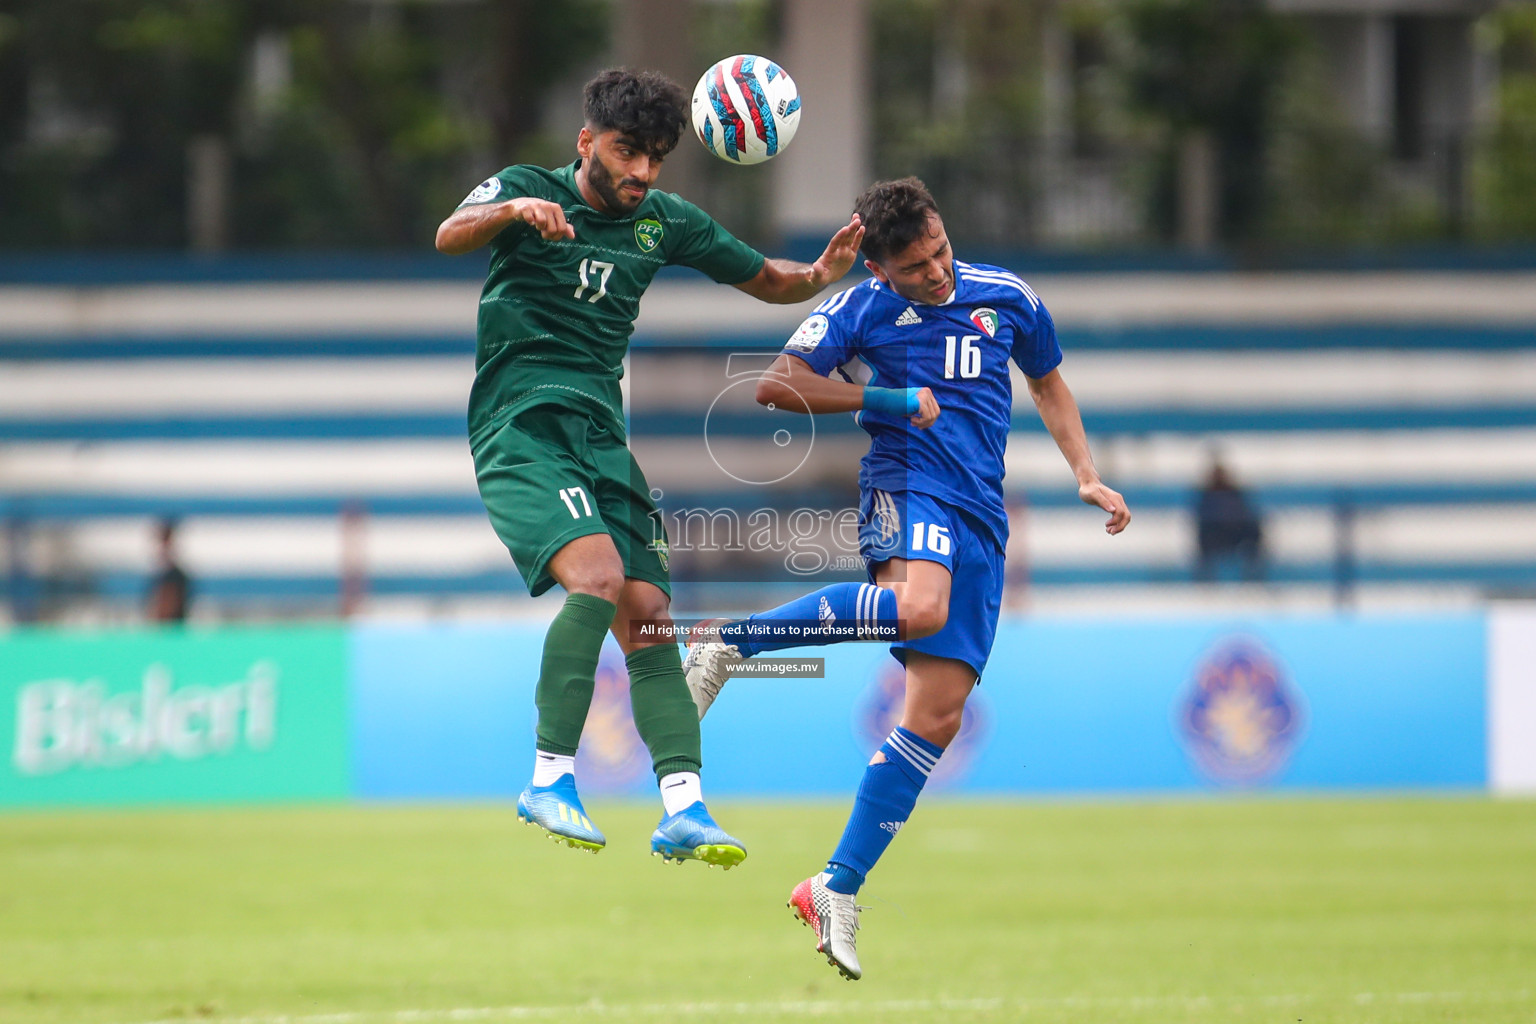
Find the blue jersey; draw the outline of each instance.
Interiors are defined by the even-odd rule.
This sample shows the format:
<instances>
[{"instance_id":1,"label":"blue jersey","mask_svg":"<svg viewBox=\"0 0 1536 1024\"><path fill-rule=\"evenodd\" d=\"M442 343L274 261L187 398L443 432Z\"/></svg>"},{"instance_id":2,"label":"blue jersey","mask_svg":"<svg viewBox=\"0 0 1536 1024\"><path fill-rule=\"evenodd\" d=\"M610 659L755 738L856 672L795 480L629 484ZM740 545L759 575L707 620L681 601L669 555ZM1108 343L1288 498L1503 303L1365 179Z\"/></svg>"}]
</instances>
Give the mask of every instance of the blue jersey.
<instances>
[{"instance_id":1,"label":"blue jersey","mask_svg":"<svg viewBox=\"0 0 1536 1024\"><path fill-rule=\"evenodd\" d=\"M1042 378L1060 363L1062 356L1052 320L1044 305L1024 281L1002 268L954 261L956 286L948 301L936 306L911 301L873 278L824 300L788 341L782 352L802 358L820 375L839 373L850 382L887 388L930 387L942 410L937 422L926 430L912 426L906 417L860 412L857 421L871 435L871 448L861 463L860 490L916 491L955 505L981 519L1003 543L1009 533L1002 491L1005 449L1012 416L1012 387L1008 363L1011 358L1029 378Z\"/></svg>"}]
</instances>

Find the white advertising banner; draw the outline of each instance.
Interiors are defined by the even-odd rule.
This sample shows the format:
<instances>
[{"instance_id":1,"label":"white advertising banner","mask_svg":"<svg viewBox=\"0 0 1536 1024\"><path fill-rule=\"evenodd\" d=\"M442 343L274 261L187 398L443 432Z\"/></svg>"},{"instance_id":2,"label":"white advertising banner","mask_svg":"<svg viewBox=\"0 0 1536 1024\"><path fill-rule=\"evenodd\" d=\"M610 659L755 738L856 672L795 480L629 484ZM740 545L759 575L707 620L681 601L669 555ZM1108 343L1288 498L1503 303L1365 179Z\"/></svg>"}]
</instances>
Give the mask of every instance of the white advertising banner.
<instances>
[{"instance_id":1,"label":"white advertising banner","mask_svg":"<svg viewBox=\"0 0 1536 1024\"><path fill-rule=\"evenodd\" d=\"M1489 781L1493 792L1509 794L1536 794L1536 604L1495 606L1489 617Z\"/></svg>"}]
</instances>

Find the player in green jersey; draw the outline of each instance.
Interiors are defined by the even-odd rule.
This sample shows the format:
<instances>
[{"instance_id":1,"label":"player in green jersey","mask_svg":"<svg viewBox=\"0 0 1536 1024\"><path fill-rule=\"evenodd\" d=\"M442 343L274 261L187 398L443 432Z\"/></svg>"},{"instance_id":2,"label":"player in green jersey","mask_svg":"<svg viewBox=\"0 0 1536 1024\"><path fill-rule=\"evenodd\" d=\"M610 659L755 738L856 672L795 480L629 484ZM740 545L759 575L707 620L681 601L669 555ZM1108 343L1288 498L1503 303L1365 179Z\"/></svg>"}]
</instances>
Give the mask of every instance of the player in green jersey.
<instances>
[{"instance_id":1,"label":"player in green jersey","mask_svg":"<svg viewBox=\"0 0 1536 1024\"><path fill-rule=\"evenodd\" d=\"M699 718L685 681L676 642L631 628L638 623L669 625L670 586L665 544L654 543L651 491L627 447L619 381L640 298L661 266L681 263L769 303L803 302L848 272L864 235L857 217L836 233L814 264L763 258L686 200L653 189L664 157L676 146L686 122L684 92L660 73L604 71L588 83L575 163L554 171L526 165L508 167L479 186L437 230L437 249L455 255L491 245L490 268L479 306L476 375L469 403L469 432L480 491L493 524L535 596L558 583L568 594L546 637L535 699L538 719L534 778L518 799L519 818L539 825L558 841L597 852L607 841L586 815L574 784L574 758L591 701L603 634L611 630L626 655L635 725L650 752L661 789L665 814L652 838L652 851L670 860L696 859L729 867L745 858L745 846L716 826L701 800Z\"/></svg>"}]
</instances>

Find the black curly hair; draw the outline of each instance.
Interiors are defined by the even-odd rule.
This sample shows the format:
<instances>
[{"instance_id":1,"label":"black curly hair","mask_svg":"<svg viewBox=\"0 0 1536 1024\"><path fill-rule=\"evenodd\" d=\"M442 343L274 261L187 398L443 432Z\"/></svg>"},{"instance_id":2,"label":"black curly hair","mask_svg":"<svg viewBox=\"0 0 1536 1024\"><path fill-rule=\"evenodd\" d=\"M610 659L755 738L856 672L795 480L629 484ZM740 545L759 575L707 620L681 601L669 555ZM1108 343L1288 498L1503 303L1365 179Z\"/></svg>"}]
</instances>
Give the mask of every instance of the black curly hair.
<instances>
[{"instance_id":1,"label":"black curly hair","mask_svg":"<svg viewBox=\"0 0 1536 1024\"><path fill-rule=\"evenodd\" d=\"M665 156L677 145L687 121L684 93L681 87L661 73L653 71L633 71L627 68L611 68L598 74L584 87L584 114L587 126L594 130L615 130L632 139L645 151L654 156Z\"/></svg>"},{"instance_id":2,"label":"black curly hair","mask_svg":"<svg viewBox=\"0 0 1536 1024\"><path fill-rule=\"evenodd\" d=\"M905 249L920 237L926 235L929 216L939 214L936 202L922 181L910 176L897 180L877 182L865 190L856 201L854 209L864 225L865 233L861 248L868 259L879 262Z\"/></svg>"}]
</instances>

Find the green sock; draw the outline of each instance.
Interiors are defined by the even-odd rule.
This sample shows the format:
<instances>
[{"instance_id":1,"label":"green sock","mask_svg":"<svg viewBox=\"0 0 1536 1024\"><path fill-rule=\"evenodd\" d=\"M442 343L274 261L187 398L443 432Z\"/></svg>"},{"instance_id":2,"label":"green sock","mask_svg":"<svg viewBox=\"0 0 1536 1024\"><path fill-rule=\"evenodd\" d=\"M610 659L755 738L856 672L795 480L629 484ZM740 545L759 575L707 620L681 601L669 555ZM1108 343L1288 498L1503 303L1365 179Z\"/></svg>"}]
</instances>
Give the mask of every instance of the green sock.
<instances>
[{"instance_id":1,"label":"green sock","mask_svg":"<svg viewBox=\"0 0 1536 1024\"><path fill-rule=\"evenodd\" d=\"M701 744L698 711L687 687L677 646L669 643L639 648L627 656L633 718L638 732L650 752L657 777L680 771L699 772L701 765Z\"/></svg>"},{"instance_id":2,"label":"green sock","mask_svg":"<svg viewBox=\"0 0 1536 1024\"><path fill-rule=\"evenodd\" d=\"M616 611L614 604L593 595L575 593L568 596L564 605L549 627L544 644L540 676L536 687L535 700L538 716L536 746L538 750L558 755L575 756L593 695L595 675L602 645Z\"/></svg>"}]
</instances>

